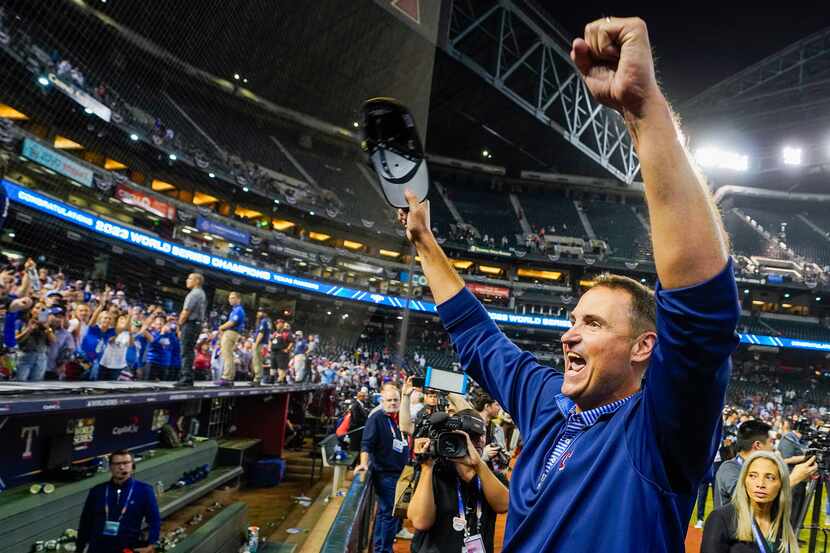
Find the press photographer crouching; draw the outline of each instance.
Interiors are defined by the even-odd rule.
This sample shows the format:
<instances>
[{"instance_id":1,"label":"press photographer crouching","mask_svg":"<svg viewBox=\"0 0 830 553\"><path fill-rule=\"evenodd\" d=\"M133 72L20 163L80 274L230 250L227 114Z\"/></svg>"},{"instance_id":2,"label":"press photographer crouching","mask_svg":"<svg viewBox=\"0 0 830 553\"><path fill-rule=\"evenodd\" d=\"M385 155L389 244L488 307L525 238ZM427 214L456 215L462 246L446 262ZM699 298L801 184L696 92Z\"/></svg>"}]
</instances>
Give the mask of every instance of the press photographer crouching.
<instances>
[{"instance_id":1,"label":"press photographer crouching","mask_svg":"<svg viewBox=\"0 0 830 553\"><path fill-rule=\"evenodd\" d=\"M474 409L465 409L451 417L442 412L436 412L429 419L425 432L429 437L416 437L413 449L420 467L420 474L406 514L416 530L411 549L413 553L459 552L476 553L493 553L496 514L507 512L509 502L506 481L492 472L480 456L484 445L485 423Z\"/></svg>"}]
</instances>

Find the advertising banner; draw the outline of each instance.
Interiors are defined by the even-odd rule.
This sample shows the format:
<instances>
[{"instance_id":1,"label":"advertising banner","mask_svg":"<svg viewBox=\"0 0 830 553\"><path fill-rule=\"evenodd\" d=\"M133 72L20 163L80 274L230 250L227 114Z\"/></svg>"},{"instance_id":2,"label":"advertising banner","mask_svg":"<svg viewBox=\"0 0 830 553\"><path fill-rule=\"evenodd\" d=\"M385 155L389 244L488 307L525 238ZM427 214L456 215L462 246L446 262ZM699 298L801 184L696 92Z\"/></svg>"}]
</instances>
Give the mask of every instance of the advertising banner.
<instances>
[{"instance_id":1,"label":"advertising banner","mask_svg":"<svg viewBox=\"0 0 830 553\"><path fill-rule=\"evenodd\" d=\"M126 204L136 206L165 219L175 220L176 208L169 204L142 192L127 187L122 185L118 185L115 192L115 197Z\"/></svg>"}]
</instances>

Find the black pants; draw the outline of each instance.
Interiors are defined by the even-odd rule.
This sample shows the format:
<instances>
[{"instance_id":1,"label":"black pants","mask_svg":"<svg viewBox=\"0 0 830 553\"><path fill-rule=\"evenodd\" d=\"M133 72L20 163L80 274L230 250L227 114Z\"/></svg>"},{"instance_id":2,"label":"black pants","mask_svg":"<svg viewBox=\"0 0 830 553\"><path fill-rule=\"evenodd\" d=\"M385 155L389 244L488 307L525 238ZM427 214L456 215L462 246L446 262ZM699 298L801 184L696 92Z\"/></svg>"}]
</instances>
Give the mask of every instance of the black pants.
<instances>
[{"instance_id":1,"label":"black pants","mask_svg":"<svg viewBox=\"0 0 830 553\"><path fill-rule=\"evenodd\" d=\"M194 376L193 364L195 357L195 348L201 328L201 322L197 321L187 321L181 328L181 367L180 380L187 381L194 381Z\"/></svg>"}]
</instances>

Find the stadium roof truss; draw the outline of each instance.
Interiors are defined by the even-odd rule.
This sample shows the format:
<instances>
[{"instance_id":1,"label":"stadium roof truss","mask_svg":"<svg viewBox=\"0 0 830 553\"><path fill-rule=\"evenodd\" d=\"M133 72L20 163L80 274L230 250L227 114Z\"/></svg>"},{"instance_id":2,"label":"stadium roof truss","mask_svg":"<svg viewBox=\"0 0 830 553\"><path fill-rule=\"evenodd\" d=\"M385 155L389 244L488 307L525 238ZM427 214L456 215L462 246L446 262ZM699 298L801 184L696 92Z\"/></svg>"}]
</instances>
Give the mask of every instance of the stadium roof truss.
<instances>
[{"instance_id":1,"label":"stadium roof truss","mask_svg":"<svg viewBox=\"0 0 830 553\"><path fill-rule=\"evenodd\" d=\"M446 51L540 121L551 127L582 152L617 178L629 184L637 177L640 167L631 138L621 116L616 112L599 104L594 100L570 59L569 47L546 32L538 22L511 0L452 0Z\"/></svg>"},{"instance_id":2,"label":"stadium roof truss","mask_svg":"<svg viewBox=\"0 0 830 553\"><path fill-rule=\"evenodd\" d=\"M687 101L682 107L683 115L689 118L715 114L728 111L731 118L762 119L767 116L784 115L792 117L794 113L802 113L805 117L815 108L825 108L830 101L830 26L789 46L713 86Z\"/></svg>"}]
</instances>

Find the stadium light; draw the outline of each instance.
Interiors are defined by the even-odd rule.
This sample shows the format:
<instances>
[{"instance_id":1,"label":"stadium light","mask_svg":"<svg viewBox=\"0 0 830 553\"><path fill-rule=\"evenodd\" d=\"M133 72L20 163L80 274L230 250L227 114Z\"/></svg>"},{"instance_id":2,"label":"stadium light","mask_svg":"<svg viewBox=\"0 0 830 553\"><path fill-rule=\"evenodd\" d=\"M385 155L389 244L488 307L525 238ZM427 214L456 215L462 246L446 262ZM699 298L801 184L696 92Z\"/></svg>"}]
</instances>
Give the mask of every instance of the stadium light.
<instances>
[{"instance_id":1,"label":"stadium light","mask_svg":"<svg viewBox=\"0 0 830 553\"><path fill-rule=\"evenodd\" d=\"M247 192L245 193L249 192L249 191L248 187L243 187L243 192Z\"/></svg>"},{"instance_id":2,"label":"stadium light","mask_svg":"<svg viewBox=\"0 0 830 553\"><path fill-rule=\"evenodd\" d=\"M139 140L139 136L135 133L131 133L130 135L130 139L133 141L137 141Z\"/></svg>"},{"instance_id":3,"label":"stadium light","mask_svg":"<svg viewBox=\"0 0 830 553\"><path fill-rule=\"evenodd\" d=\"M743 172L748 170L749 166L749 160L748 156L715 147L700 147L695 152L695 159L702 167L724 169Z\"/></svg>"},{"instance_id":4,"label":"stadium light","mask_svg":"<svg viewBox=\"0 0 830 553\"><path fill-rule=\"evenodd\" d=\"M802 161L802 149L797 147L789 146L785 146L782 151L782 160L785 165L796 166L801 165Z\"/></svg>"},{"instance_id":5,"label":"stadium light","mask_svg":"<svg viewBox=\"0 0 830 553\"><path fill-rule=\"evenodd\" d=\"M9 232L8 234L9 238L13 238L12 239L16 237L16 234L13 232Z\"/></svg>"},{"instance_id":6,"label":"stadium light","mask_svg":"<svg viewBox=\"0 0 830 553\"><path fill-rule=\"evenodd\" d=\"M357 121L353 121L353 127L358 128L359 126L359 122Z\"/></svg>"},{"instance_id":7,"label":"stadium light","mask_svg":"<svg viewBox=\"0 0 830 553\"><path fill-rule=\"evenodd\" d=\"M44 87L49 86L50 82L46 76L39 76L37 80L38 84L39 84Z\"/></svg>"},{"instance_id":8,"label":"stadium light","mask_svg":"<svg viewBox=\"0 0 830 553\"><path fill-rule=\"evenodd\" d=\"M177 159L177 158L176 154L172 153L168 156L171 161L176 161Z\"/></svg>"},{"instance_id":9,"label":"stadium light","mask_svg":"<svg viewBox=\"0 0 830 553\"><path fill-rule=\"evenodd\" d=\"M820 302L822 298L820 297L816 297L815 300L816 302Z\"/></svg>"},{"instance_id":10,"label":"stadium light","mask_svg":"<svg viewBox=\"0 0 830 553\"><path fill-rule=\"evenodd\" d=\"M211 172L207 175L211 178L215 178L215 174L212 172Z\"/></svg>"},{"instance_id":11,"label":"stadium light","mask_svg":"<svg viewBox=\"0 0 830 553\"><path fill-rule=\"evenodd\" d=\"M244 78L243 81L243 83L247 84L248 83L248 79L246 78Z\"/></svg>"},{"instance_id":12,"label":"stadium light","mask_svg":"<svg viewBox=\"0 0 830 553\"><path fill-rule=\"evenodd\" d=\"M85 108L84 111L87 115L89 115L93 114L93 111L89 108Z\"/></svg>"},{"instance_id":13,"label":"stadium light","mask_svg":"<svg viewBox=\"0 0 830 553\"><path fill-rule=\"evenodd\" d=\"M314 216L315 215L314 211L311 211L309 212L311 216Z\"/></svg>"},{"instance_id":14,"label":"stadium light","mask_svg":"<svg viewBox=\"0 0 830 553\"><path fill-rule=\"evenodd\" d=\"M274 203L277 204L279 204L280 203L278 199L274 199Z\"/></svg>"},{"instance_id":15,"label":"stadium light","mask_svg":"<svg viewBox=\"0 0 830 553\"><path fill-rule=\"evenodd\" d=\"M750 292L750 290L748 289L744 289L743 293L745 294L749 294Z\"/></svg>"},{"instance_id":16,"label":"stadium light","mask_svg":"<svg viewBox=\"0 0 830 553\"><path fill-rule=\"evenodd\" d=\"M240 79L240 75L237 73L235 73L234 76L234 80L238 80L237 81Z\"/></svg>"},{"instance_id":17,"label":"stadium light","mask_svg":"<svg viewBox=\"0 0 830 553\"><path fill-rule=\"evenodd\" d=\"M488 149L483 149L482 152L482 157L489 159L493 156L491 154Z\"/></svg>"}]
</instances>

